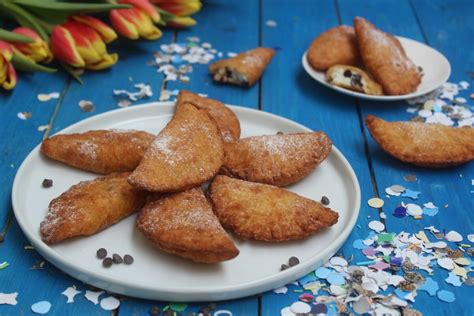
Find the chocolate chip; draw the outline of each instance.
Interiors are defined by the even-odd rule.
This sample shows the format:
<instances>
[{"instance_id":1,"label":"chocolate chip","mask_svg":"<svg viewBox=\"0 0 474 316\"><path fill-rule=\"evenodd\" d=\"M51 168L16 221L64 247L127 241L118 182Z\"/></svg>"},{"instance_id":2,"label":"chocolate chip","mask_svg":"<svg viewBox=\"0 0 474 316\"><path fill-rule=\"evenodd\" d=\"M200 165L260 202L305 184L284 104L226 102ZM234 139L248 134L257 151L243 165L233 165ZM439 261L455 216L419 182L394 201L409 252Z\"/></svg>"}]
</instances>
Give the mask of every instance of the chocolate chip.
<instances>
[{"instance_id":1,"label":"chocolate chip","mask_svg":"<svg viewBox=\"0 0 474 316\"><path fill-rule=\"evenodd\" d=\"M107 250L105 248L101 248L97 250L96 254L98 259L104 259L107 255Z\"/></svg>"},{"instance_id":2,"label":"chocolate chip","mask_svg":"<svg viewBox=\"0 0 474 316\"><path fill-rule=\"evenodd\" d=\"M132 264L134 262L134 258L130 255L126 254L123 258L124 263L128 265Z\"/></svg>"},{"instance_id":3,"label":"chocolate chip","mask_svg":"<svg viewBox=\"0 0 474 316\"><path fill-rule=\"evenodd\" d=\"M283 135L284 133L280 131L279 131L275 134L279 135Z\"/></svg>"},{"instance_id":4,"label":"chocolate chip","mask_svg":"<svg viewBox=\"0 0 474 316\"><path fill-rule=\"evenodd\" d=\"M102 265L106 268L107 268L111 267L113 263L113 259L109 257L108 257L104 259L102 263Z\"/></svg>"},{"instance_id":5,"label":"chocolate chip","mask_svg":"<svg viewBox=\"0 0 474 316\"><path fill-rule=\"evenodd\" d=\"M289 266L292 267L298 265L300 262L298 258L294 256L292 256L289 260Z\"/></svg>"},{"instance_id":6,"label":"chocolate chip","mask_svg":"<svg viewBox=\"0 0 474 316\"><path fill-rule=\"evenodd\" d=\"M363 87L362 81L361 81L362 79L361 75L357 74L353 74L351 80L351 84L352 86L356 86Z\"/></svg>"},{"instance_id":7,"label":"chocolate chip","mask_svg":"<svg viewBox=\"0 0 474 316\"><path fill-rule=\"evenodd\" d=\"M113 253L112 259L113 257L113 262L116 264L121 264L123 261L122 257L119 255L115 253L114 255Z\"/></svg>"},{"instance_id":8,"label":"chocolate chip","mask_svg":"<svg viewBox=\"0 0 474 316\"><path fill-rule=\"evenodd\" d=\"M53 180L51 179L44 179L42 183L42 187L45 188L49 188L53 186Z\"/></svg>"},{"instance_id":9,"label":"chocolate chip","mask_svg":"<svg viewBox=\"0 0 474 316\"><path fill-rule=\"evenodd\" d=\"M326 206L330 204L330 201L328 197L324 196L321 198L321 203Z\"/></svg>"},{"instance_id":10,"label":"chocolate chip","mask_svg":"<svg viewBox=\"0 0 474 316\"><path fill-rule=\"evenodd\" d=\"M289 268L289 266L285 264L282 264L281 267L281 271L283 271Z\"/></svg>"},{"instance_id":11,"label":"chocolate chip","mask_svg":"<svg viewBox=\"0 0 474 316\"><path fill-rule=\"evenodd\" d=\"M345 77L351 77L352 76L352 72L349 70L345 70L343 74Z\"/></svg>"},{"instance_id":12,"label":"chocolate chip","mask_svg":"<svg viewBox=\"0 0 474 316\"><path fill-rule=\"evenodd\" d=\"M160 308L156 306L152 306L149 311L149 315L152 316L159 316L161 312Z\"/></svg>"}]
</instances>

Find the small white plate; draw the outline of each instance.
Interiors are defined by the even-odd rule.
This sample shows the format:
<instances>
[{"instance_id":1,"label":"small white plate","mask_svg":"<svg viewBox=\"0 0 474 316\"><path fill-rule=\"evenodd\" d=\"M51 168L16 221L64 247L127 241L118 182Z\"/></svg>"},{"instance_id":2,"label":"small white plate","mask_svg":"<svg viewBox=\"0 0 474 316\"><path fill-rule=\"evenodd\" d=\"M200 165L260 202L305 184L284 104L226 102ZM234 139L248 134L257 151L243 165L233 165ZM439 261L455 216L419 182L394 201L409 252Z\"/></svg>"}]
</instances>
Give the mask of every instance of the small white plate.
<instances>
[{"instance_id":1,"label":"small white plate","mask_svg":"<svg viewBox=\"0 0 474 316\"><path fill-rule=\"evenodd\" d=\"M299 278L325 262L340 248L354 227L358 216L360 204L360 188L355 174L350 165L338 149L334 147L329 157L313 172L300 182L287 188L292 191L315 200L320 200L322 195L329 196L330 206L341 214L338 222L335 226L302 241L273 244L257 242L234 240L241 253L235 259L219 264L198 264L157 250L137 231L134 224L135 216L130 217L107 229L90 237L76 238L51 247L42 242L39 233L39 225L47 212L49 201L80 181L94 179L97 175L72 168L44 157L37 146L28 156L19 169L13 184L12 201L16 218L21 228L36 250L55 266L79 280L110 291L140 298L170 301L214 301L248 296L282 286ZM139 129L157 133L165 126L172 116L174 105L168 102L136 106L112 111L89 118L64 129L59 133L76 133L96 129ZM231 107L240 119L243 137L254 135L311 131L306 127L276 115L241 107ZM109 253L130 254L136 259L132 265L115 265L108 269L102 267L101 260L96 258L96 250L105 247ZM297 256L302 263L280 273L280 265L287 262L290 256ZM50 189L42 188L41 184L44 178L52 179L55 183Z\"/></svg>"},{"instance_id":2,"label":"small white plate","mask_svg":"<svg viewBox=\"0 0 474 316\"><path fill-rule=\"evenodd\" d=\"M327 83L325 72L314 70L307 61L307 51L302 58L302 64L307 73L317 81L324 85L341 93L364 99L380 101L390 101L403 100L417 97L428 93L434 90L446 82L450 75L451 71L451 67L446 57L436 50L422 43L403 37L397 37L405 50L407 55L415 64L423 69L422 81L415 92L409 94L396 96L377 96L369 95L343 88Z\"/></svg>"}]
</instances>

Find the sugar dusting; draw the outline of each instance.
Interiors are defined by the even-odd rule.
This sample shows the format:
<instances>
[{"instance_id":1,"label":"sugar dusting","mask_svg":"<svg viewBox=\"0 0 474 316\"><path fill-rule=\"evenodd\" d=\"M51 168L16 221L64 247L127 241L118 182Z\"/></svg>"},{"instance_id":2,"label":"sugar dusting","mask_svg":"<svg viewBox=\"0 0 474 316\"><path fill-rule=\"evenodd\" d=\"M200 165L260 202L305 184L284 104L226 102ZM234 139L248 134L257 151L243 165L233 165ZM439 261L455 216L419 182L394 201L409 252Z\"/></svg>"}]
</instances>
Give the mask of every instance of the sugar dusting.
<instances>
[{"instance_id":1,"label":"sugar dusting","mask_svg":"<svg viewBox=\"0 0 474 316\"><path fill-rule=\"evenodd\" d=\"M97 151L98 145L96 144L92 141L84 141L83 143L82 141L79 147L79 153L91 159L96 159L97 155Z\"/></svg>"}]
</instances>

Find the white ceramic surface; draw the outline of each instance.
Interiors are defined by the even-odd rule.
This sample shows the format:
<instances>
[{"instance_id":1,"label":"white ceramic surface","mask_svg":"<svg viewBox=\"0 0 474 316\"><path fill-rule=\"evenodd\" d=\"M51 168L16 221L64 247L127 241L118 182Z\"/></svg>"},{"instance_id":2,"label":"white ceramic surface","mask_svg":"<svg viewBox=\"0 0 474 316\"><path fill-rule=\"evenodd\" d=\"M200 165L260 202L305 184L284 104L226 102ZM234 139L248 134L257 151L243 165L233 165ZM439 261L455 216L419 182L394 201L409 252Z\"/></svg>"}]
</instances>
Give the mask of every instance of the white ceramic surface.
<instances>
[{"instance_id":1,"label":"white ceramic surface","mask_svg":"<svg viewBox=\"0 0 474 316\"><path fill-rule=\"evenodd\" d=\"M360 205L360 188L353 170L342 154L334 147L328 159L302 181L289 187L291 191L319 201L322 195L328 196L331 202L330 206L340 213L339 222L333 227L302 241L273 244L235 240L241 254L233 260L219 264L197 264L157 250L134 227L134 215L99 233L87 238L77 238L51 247L40 241L39 224L46 214L49 201L79 181L93 179L96 175L72 168L44 157L37 146L25 160L19 169L13 185L12 199L15 215L21 228L34 247L49 261L63 271L82 281L113 292L136 297L170 301L209 301L230 299L251 295L281 286L297 279L323 263L341 247L355 225ZM93 129L108 129L112 128L137 129L158 133L170 119L174 109L173 103L153 103L108 112L87 119L65 129L59 133L83 132ZM242 137L254 135L311 131L305 127L289 120L267 113L241 107L231 107L241 120ZM95 256L97 248L105 247L109 253L132 254L136 261L131 265L115 265L108 269L103 268L100 261ZM302 263L280 273L280 265L288 261L290 256L297 256ZM44 178L54 179L53 187L46 189L40 185Z\"/></svg>"},{"instance_id":2,"label":"white ceramic surface","mask_svg":"<svg viewBox=\"0 0 474 316\"><path fill-rule=\"evenodd\" d=\"M307 61L307 51L302 58L302 63L306 72L317 81L322 84L341 93L364 99L379 101L392 101L409 99L426 94L434 90L446 82L450 75L451 71L451 67L448 60L438 51L422 43L403 37L397 37L404 48L408 57L418 66L423 68L423 75L422 80L416 91L409 94L397 96L373 96L346 89L332 85L326 82L325 76L325 72L314 70Z\"/></svg>"}]
</instances>

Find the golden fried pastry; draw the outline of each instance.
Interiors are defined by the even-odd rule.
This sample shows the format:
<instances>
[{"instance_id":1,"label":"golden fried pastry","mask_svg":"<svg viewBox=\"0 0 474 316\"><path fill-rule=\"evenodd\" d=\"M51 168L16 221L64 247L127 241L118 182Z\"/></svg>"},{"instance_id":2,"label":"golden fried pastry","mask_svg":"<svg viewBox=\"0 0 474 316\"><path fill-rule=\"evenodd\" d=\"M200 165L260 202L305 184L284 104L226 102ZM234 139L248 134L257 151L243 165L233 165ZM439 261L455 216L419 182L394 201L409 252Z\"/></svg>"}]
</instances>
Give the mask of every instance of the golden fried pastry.
<instances>
[{"instance_id":1,"label":"golden fried pastry","mask_svg":"<svg viewBox=\"0 0 474 316\"><path fill-rule=\"evenodd\" d=\"M237 256L239 251L221 225L212 210L211 204L207 200L201 188L195 188L183 192L171 194L149 201L138 214L137 221L137 227L155 246L162 250L197 262L214 263L229 260Z\"/></svg>"},{"instance_id":2,"label":"golden fried pastry","mask_svg":"<svg viewBox=\"0 0 474 316\"><path fill-rule=\"evenodd\" d=\"M197 186L213 177L219 170L223 162L224 155L223 142L216 125L209 117L206 112L197 108L188 102L179 106L173 118L152 143L145 153L144 157L136 169L129 177L129 181L133 186L147 191L162 192L171 192L182 191Z\"/></svg>"},{"instance_id":3,"label":"golden fried pastry","mask_svg":"<svg viewBox=\"0 0 474 316\"><path fill-rule=\"evenodd\" d=\"M338 220L338 213L312 200L300 196L296 194L274 186L244 181L223 176L217 176L212 183L210 189L210 196L214 209L222 225L233 230L236 235L242 238L273 242L278 242L303 238L335 224Z\"/></svg>"},{"instance_id":4,"label":"golden fried pastry","mask_svg":"<svg viewBox=\"0 0 474 316\"><path fill-rule=\"evenodd\" d=\"M145 193L137 190L130 185L127 181L128 173L117 173L100 177L90 181L84 181L74 185L61 195L50 202L47 217L40 223L40 231L42 240L48 244L54 244L73 237L92 235L116 223L130 215L142 207L145 199Z\"/></svg>"},{"instance_id":5,"label":"golden fried pastry","mask_svg":"<svg viewBox=\"0 0 474 316\"><path fill-rule=\"evenodd\" d=\"M434 124L429 124L418 122L389 122L368 114L365 120L366 125L375 141L381 146L384 151L401 161L424 167L439 168L453 166L465 163L474 160L474 128L468 127L457 128Z\"/></svg>"},{"instance_id":6,"label":"golden fried pastry","mask_svg":"<svg viewBox=\"0 0 474 316\"><path fill-rule=\"evenodd\" d=\"M241 53L234 57L220 60L210 65L209 70L215 81L250 87L260 78L267 65L271 60L275 52L273 48L267 48L260 47Z\"/></svg>"},{"instance_id":7,"label":"golden fried pastry","mask_svg":"<svg viewBox=\"0 0 474 316\"><path fill-rule=\"evenodd\" d=\"M224 141L227 142L240 138L240 123L235 113L221 102L210 98L205 98L186 90L181 90L178 95L177 102L177 109L182 104L187 103L191 103L199 109L206 111L210 117L214 120Z\"/></svg>"},{"instance_id":8,"label":"golden fried pastry","mask_svg":"<svg viewBox=\"0 0 474 316\"><path fill-rule=\"evenodd\" d=\"M324 71L334 65L338 64L351 65L355 66L361 63L361 61L354 30L352 27L343 25L332 28L319 35L312 43L309 48L307 54L307 58L309 63L315 70Z\"/></svg>"},{"instance_id":9,"label":"golden fried pastry","mask_svg":"<svg viewBox=\"0 0 474 316\"><path fill-rule=\"evenodd\" d=\"M345 65L334 65L327 70L326 74L326 78L327 82L333 85L370 95L383 95L383 90L381 86L376 82L369 77L369 75L359 68Z\"/></svg>"},{"instance_id":10,"label":"golden fried pastry","mask_svg":"<svg viewBox=\"0 0 474 316\"><path fill-rule=\"evenodd\" d=\"M145 151L156 136L146 132L131 130L94 130L79 134L59 134L46 139L42 142L41 149L42 153L51 158L77 168L102 174L108 174L114 172L118 172L133 171L142 159Z\"/></svg>"},{"instance_id":11,"label":"golden fried pastry","mask_svg":"<svg viewBox=\"0 0 474 316\"><path fill-rule=\"evenodd\" d=\"M357 16L354 20L354 26L362 59L367 69L374 77L376 81L382 85L385 94L392 95L401 95L410 93L416 90L421 81L421 74L417 67L407 56L400 42L393 36L378 29L368 21Z\"/></svg>"},{"instance_id":12,"label":"golden fried pastry","mask_svg":"<svg viewBox=\"0 0 474 316\"><path fill-rule=\"evenodd\" d=\"M333 144L324 132L313 132L311 133L303 133L257 136L240 139L231 143L226 143L224 147L225 151L224 163L221 172L234 177L250 181L271 184L278 186L284 186L299 181L307 175L329 155Z\"/></svg>"}]
</instances>

